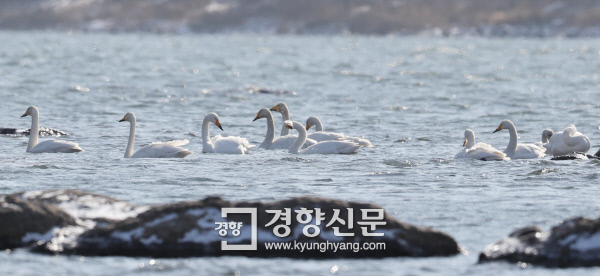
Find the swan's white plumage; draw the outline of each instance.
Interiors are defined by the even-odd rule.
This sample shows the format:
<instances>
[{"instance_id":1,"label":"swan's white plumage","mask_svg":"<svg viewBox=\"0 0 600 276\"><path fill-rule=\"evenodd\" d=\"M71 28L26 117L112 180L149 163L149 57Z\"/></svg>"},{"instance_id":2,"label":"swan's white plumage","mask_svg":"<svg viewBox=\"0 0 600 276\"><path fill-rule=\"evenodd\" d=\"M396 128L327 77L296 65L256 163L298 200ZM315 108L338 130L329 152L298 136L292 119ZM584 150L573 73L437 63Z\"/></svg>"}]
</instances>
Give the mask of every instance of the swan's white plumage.
<instances>
[{"instance_id":1,"label":"swan's white plumage","mask_svg":"<svg viewBox=\"0 0 600 276\"><path fill-rule=\"evenodd\" d=\"M248 154L252 147L249 143L246 138L226 136L217 135L210 138L210 140L213 146L212 151L203 151L203 152L231 154Z\"/></svg>"},{"instance_id":2,"label":"swan's white plumage","mask_svg":"<svg viewBox=\"0 0 600 276\"><path fill-rule=\"evenodd\" d=\"M497 132L503 129L508 129L510 134L510 138L509 143L507 147L504 151L505 154L512 159L527 159L542 158L546 155L545 152L545 148L539 146L534 144L519 144L518 141L517 131L514 125L511 121L507 120L503 120L496 130L493 132Z\"/></svg>"},{"instance_id":3,"label":"swan's white plumage","mask_svg":"<svg viewBox=\"0 0 600 276\"><path fill-rule=\"evenodd\" d=\"M290 134L285 136L276 138L276 139L273 143L268 149L289 149L290 146L295 142L298 137L297 135L292 135ZM304 148L314 145L318 143L317 141L313 139L307 138L303 147Z\"/></svg>"},{"instance_id":4,"label":"swan's white plumage","mask_svg":"<svg viewBox=\"0 0 600 276\"><path fill-rule=\"evenodd\" d=\"M544 145L550 153L548 153L557 156L566 155L572 153L586 153L590 150L591 144L589 138L581 133L577 131L576 127L571 124L561 133L556 133L550 137L549 142Z\"/></svg>"},{"instance_id":5,"label":"swan's white plumage","mask_svg":"<svg viewBox=\"0 0 600 276\"><path fill-rule=\"evenodd\" d=\"M213 123L222 130L223 129L220 123L218 115L214 113L210 113L204 118L202 127L203 147L203 153L211 153L234 154L248 154L254 146L250 145L246 138L237 137L233 136L225 136L217 135L211 138L210 139L209 132L209 124Z\"/></svg>"},{"instance_id":6,"label":"swan's white plumage","mask_svg":"<svg viewBox=\"0 0 600 276\"><path fill-rule=\"evenodd\" d=\"M71 153L83 151L76 143L60 140L46 140L39 143L28 151L32 153Z\"/></svg>"},{"instance_id":7,"label":"swan's white plumage","mask_svg":"<svg viewBox=\"0 0 600 276\"><path fill-rule=\"evenodd\" d=\"M362 146L352 141L346 141L348 140L340 141L340 140L320 142L314 145L307 147L306 149L300 150L300 148L304 143L306 139L307 135L305 128L303 125L297 122L285 121L286 126L290 129L296 129L299 133L297 140L294 143L289 149L289 153L300 154L349 154L355 152L362 147Z\"/></svg>"},{"instance_id":8,"label":"swan's white plumage","mask_svg":"<svg viewBox=\"0 0 600 276\"><path fill-rule=\"evenodd\" d=\"M60 140L46 140L38 143L39 129L39 110L34 106L30 106L22 117L28 116L32 116L32 122L27 150L27 152L36 153L72 153L79 152L84 151L78 144L71 142Z\"/></svg>"},{"instance_id":9,"label":"swan's white plumage","mask_svg":"<svg viewBox=\"0 0 600 276\"><path fill-rule=\"evenodd\" d=\"M189 140L179 140L164 142L155 142L141 148L134 153L133 152L135 141L136 119L135 115L129 111L119 122L127 121L130 122L130 134L128 144L124 156L126 158L183 158L193 153L186 149L180 148L180 147L188 144Z\"/></svg>"},{"instance_id":10,"label":"swan's white plumage","mask_svg":"<svg viewBox=\"0 0 600 276\"><path fill-rule=\"evenodd\" d=\"M455 157L455 159L466 158L488 161L497 160L501 160L510 159L505 154L494 148L490 145L485 143L479 143L475 144L475 136L473 131L468 128L465 132L465 140L464 147Z\"/></svg>"},{"instance_id":11,"label":"swan's white plumage","mask_svg":"<svg viewBox=\"0 0 600 276\"><path fill-rule=\"evenodd\" d=\"M514 153L510 158L513 159L530 159L541 158L545 157L545 149L534 144L518 144L516 149Z\"/></svg>"},{"instance_id":12,"label":"swan's white plumage","mask_svg":"<svg viewBox=\"0 0 600 276\"><path fill-rule=\"evenodd\" d=\"M279 137L275 137L274 131L275 125L273 116L270 110L266 108L262 108L257 114L257 115L253 121L255 121L262 118L266 118L267 122L267 132L265 138L259 147L267 149L289 149L292 144L294 143L298 136L296 135L289 135ZM307 139L303 147L305 147L316 144L318 142L312 139Z\"/></svg>"},{"instance_id":13,"label":"swan's white plumage","mask_svg":"<svg viewBox=\"0 0 600 276\"><path fill-rule=\"evenodd\" d=\"M337 140L349 140L353 141L358 144L367 147L373 146L369 140L363 138L357 137L346 136L342 133L328 132L323 131L323 127L321 122L316 116L312 116L307 119L306 126L307 131L313 126L315 126L316 132L312 133L309 133L307 137L316 141L320 142L324 141Z\"/></svg>"}]
</instances>

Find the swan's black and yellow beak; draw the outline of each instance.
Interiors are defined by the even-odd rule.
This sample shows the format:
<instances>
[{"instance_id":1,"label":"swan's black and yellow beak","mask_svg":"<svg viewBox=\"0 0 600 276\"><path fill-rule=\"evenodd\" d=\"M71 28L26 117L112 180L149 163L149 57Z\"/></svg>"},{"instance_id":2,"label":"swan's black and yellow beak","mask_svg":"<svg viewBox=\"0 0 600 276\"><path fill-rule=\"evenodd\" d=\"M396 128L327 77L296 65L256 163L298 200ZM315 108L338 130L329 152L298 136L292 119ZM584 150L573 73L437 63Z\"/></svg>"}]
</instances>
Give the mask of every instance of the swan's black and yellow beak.
<instances>
[{"instance_id":1,"label":"swan's black and yellow beak","mask_svg":"<svg viewBox=\"0 0 600 276\"><path fill-rule=\"evenodd\" d=\"M221 129L223 132L223 129L218 119L217 119L215 123L215 125Z\"/></svg>"},{"instance_id":2,"label":"swan's black and yellow beak","mask_svg":"<svg viewBox=\"0 0 600 276\"><path fill-rule=\"evenodd\" d=\"M278 105L275 105L274 107L269 110L271 111L277 111Z\"/></svg>"},{"instance_id":3,"label":"swan's black and yellow beak","mask_svg":"<svg viewBox=\"0 0 600 276\"><path fill-rule=\"evenodd\" d=\"M253 121L253 122L259 119L260 119L260 115L258 113L257 115Z\"/></svg>"},{"instance_id":4,"label":"swan's black and yellow beak","mask_svg":"<svg viewBox=\"0 0 600 276\"><path fill-rule=\"evenodd\" d=\"M25 117L29 115L27 111L20 117Z\"/></svg>"},{"instance_id":5,"label":"swan's black and yellow beak","mask_svg":"<svg viewBox=\"0 0 600 276\"><path fill-rule=\"evenodd\" d=\"M307 123L306 127L307 132L311 126L308 124Z\"/></svg>"},{"instance_id":6,"label":"swan's black and yellow beak","mask_svg":"<svg viewBox=\"0 0 600 276\"><path fill-rule=\"evenodd\" d=\"M293 129L293 126L290 124L286 124L286 127L290 129Z\"/></svg>"},{"instance_id":7,"label":"swan's black and yellow beak","mask_svg":"<svg viewBox=\"0 0 600 276\"><path fill-rule=\"evenodd\" d=\"M126 121L126 115L120 120L118 121L120 122Z\"/></svg>"},{"instance_id":8,"label":"swan's black and yellow beak","mask_svg":"<svg viewBox=\"0 0 600 276\"><path fill-rule=\"evenodd\" d=\"M465 139L463 145L463 147L465 147L467 143L467 139Z\"/></svg>"},{"instance_id":9,"label":"swan's black and yellow beak","mask_svg":"<svg viewBox=\"0 0 600 276\"><path fill-rule=\"evenodd\" d=\"M495 133L501 130L502 130L502 126L501 125L492 133Z\"/></svg>"}]
</instances>

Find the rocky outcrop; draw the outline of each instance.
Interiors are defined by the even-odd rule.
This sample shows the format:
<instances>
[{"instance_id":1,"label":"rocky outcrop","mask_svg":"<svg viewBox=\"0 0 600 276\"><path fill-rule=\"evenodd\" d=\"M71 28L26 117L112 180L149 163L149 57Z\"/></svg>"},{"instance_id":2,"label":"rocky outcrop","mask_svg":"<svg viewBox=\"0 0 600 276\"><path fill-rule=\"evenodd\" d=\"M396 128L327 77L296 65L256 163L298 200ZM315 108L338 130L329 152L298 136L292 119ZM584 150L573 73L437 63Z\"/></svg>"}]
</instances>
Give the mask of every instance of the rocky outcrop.
<instances>
[{"instance_id":1,"label":"rocky outcrop","mask_svg":"<svg viewBox=\"0 0 600 276\"><path fill-rule=\"evenodd\" d=\"M53 230L71 225L76 225L75 220L69 215L56 206L45 204L39 201L31 201L23 198L19 194L15 195L0 196L0 249L14 248L26 246L34 243L52 238L54 234Z\"/></svg>"},{"instance_id":2,"label":"rocky outcrop","mask_svg":"<svg viewBox=\"0 0 600 276\"><path fill-rule=\"evenodd\" d=\"M270 203L251 202L233 203L216 197L194 202L186 202L154 207L134 218L124 220L108 227L98 228L83 234L74 247L64 247L64 253L91 255L114 255L168 257L239 255L262 257L302 257L306 258L375 257L406 256L416 257L437 256L448 256L460 253L459 245L446 234L430 229L413 226L398 221L386 214L380 221L386 225L378 225L375 232L385 234L377 237L366 237L362 235L363 225L358 224L361 214L361 209L382 209L375 205L340 201L327 199L302 197ZM215 222L241 222L248 227L251 223L249 215L229 215L226 219L221 217L221 208L257 208L257 250L241 251L221 251L221 240L243 244L250 244L250 227L240 237L222 238L218 233ZM303 234L304 225L295 220L297 213L291 212L290 236L279 238L274 235L272 227L266 227L273 217L265 210L283 210L287 208L294 210L319 208L325 214L324 219L319 227L320 234L312 239ZM385 243L385 249L373 250L339 250L333 253L333 247L329 250L279 250L267 249L265 243L273 242L290 243L314 243L327 241L334 243L356 244L360 246L369 242ZM336 237L333 232L334 223L328 228L323 225L332 219L333 209L348 210L345 208L353 208L353 237ZM339 218L347 222L349 214L340 213ZM308 224L315 223L315 214Z\"/></svg>"},{"instance_id":3,"label":"rocky outcrop","mask_svg":"<svg viewBox=\"0 0 600 276\"><path fill-rule=\"evenodd\" d=\"M16 247L26 245L23 240L36 244L33 251L54 254L107 255L175 257L238 255L261 257L342 258L409 256L413 257L448 256L460 253L460 247L450 236L435 230L402 223L385 213L382 208L376 205L319 198L303 197L269 203L255 202L231 202L213 196L203 200L154 206L136 206L111 198L74 190L57 190L18 193L4 197L0 209L0 224L15 224L0 232L5 247ZM223 208L242 208L255 211L256 228L251 227L253 220L249 213L233 213L223 216ZM222 241L232 245L257 245L253 250L223 250ZM29 234L29 239L22 238L29 233L41 233L37 236ZM224 233L216 228L228 225ZM282 212L282 216L274 219L276 212ZM230 226L237 226L236 234Z\"/></svg>"},{"instance_id":4,"label":"rocky outcrop","mask_svg":"<svg viewBox=\"0 0 600 276\"><path fill-rule=\"evenodd\" d=\"M577 267L600 266L600 219L575 218L563 222L558 225L553 227L549 232L543 232L537 227L526 227L515 231L505 238L487 246L479 257L479 262L503 261L527 263L549 267Z\"/></svg>"}]
</instances>

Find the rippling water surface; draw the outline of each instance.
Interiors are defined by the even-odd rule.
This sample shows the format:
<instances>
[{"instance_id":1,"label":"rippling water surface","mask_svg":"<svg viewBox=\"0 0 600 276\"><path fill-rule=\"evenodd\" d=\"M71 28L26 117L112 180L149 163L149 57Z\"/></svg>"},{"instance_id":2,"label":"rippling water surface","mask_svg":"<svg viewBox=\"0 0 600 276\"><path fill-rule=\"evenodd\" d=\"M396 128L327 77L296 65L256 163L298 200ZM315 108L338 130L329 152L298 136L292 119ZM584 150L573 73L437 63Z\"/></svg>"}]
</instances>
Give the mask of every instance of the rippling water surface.
<instances>
[{"instance_id":1,"label":"rippling water surface","mask_svg":"<svg viewBox=\"0 0 600 276\"><path fill-rule=\"evenodd\" d=\"M213 275L290 274L329 274L334 265L342 275L386 274L431 275L564 274L599 274L599 269L548 270L501 263L475 265L479 251L519 227L536 224L545 229L571 216L599 217L599 161L551 161L546 159L493 162L454 160L454 156L461 148L465 128L474 129L477 139L503 150L509 140L507 131L491 134L504 118L515 122L521 141L538 142L545 127L560 130L572 123L592 140L592 153L598 149L600 102L600 40L564 40L410 37L201 35L195 36L119 35L16 32L0 32L0 127L29 128L31 117L20 118L30 104L39 107L41 126L57 128L72 134L64 139L77 142L85 151L78 154L26 154L27 137L0 137L0 193L53 189L81 189L140 204L167 203L216 195L232 200L269 201L304 195L377 203L403 222L440 229L454 237L470 254L447 258L354 260L249 259L240 257L163 259L153 262L148 258L42 256L18 250L9 254L0 252L0 273L21 271L25 274L42 270L50 274L97 274L170 272L176 274L204 273ZM266 132L266 120L252 121L261 107L271 107L280 101L289 104L292 119L304 122L308 116L319 116L327 130L368 138L376 146L352 155L296 156L283 151L257 150L246 156L202 154L201 121L208 112L219 113L226 134L245 137L253 144L260 144ZM152 142L186 138L194 154L183 160L123 159L129 128L128 123L117 123L126 112L134 112L138 119L136 148ZM281 116L275 113L278 134ZM211 135L222 132L211 125ZM259 87L276 93L256 92Z\"/></svg>"}]
</instances>

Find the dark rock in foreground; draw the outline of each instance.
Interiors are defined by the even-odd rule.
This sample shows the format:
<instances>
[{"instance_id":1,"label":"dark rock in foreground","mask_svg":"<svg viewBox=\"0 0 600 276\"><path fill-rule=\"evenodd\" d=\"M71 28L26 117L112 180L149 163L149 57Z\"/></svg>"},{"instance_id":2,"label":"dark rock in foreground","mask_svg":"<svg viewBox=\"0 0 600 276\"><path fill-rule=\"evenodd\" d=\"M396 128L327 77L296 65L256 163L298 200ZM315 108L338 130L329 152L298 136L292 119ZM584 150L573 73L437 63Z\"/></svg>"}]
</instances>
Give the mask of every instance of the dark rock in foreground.
<instances>
[{"instance_id":1,"label":"dark rock in foreground","mask_svg":"<svg viewBox=\"0 0 600 276\"><path fill-rule=\"evenodd\" d=\"M216 198L208 198L197 202L185 202L154 207L134 218L127 219L107 227L94 229L81 235L74 247L64 246L62 253L88 255L111 255L171 257L239 255L262 257L341 258L408 256L416 257L437 256L448 256L460 253L458 244L450 237L443 233L402 223L385 214L383 218L387 225L377 226L377 232L386 234L381 237L362 237L360 224L354 219L353 237L334 237L332 227L339 224L333 224L328 229L323 226L332 219L333 209L353 208L353 217L360 218L361 213L360 209L381 209L376 205L347 202L317 198L298 198L270 203L235 203ZM325 219L320 227L320 235L313 238L306 237L302 232L303 225L292 219L289 236L284 238L274 237L272 228L265 227L273 217L264 210L283 210L291 207L291 215L295 218L294 210L305 208L312 210L319 207L325 214ZM236 250L230 251L221 251L221 241L225 240L230 243L250 244L250 233L245 233L237 237L231 236L227 238L219 236L215 222L236 221L248 226L251 222L248 215L229 215L226 219L221 217L221 208L242 208L246 207L257 208L258 216L257 250L243 251ZM377 250L334 250L304 250L267 250L264 244L268 242L294 242L299 243L305 242L309 243L320 242L351 243L380 242L385 243L385 249ZM341 212L339 217L347 222L348 215ZM51 245L45 248L57 248ZM45 251L53 253L51 249Z\"/></svg>"},{"instance_id":2,"label":"dark rock in foreground","mask_svg":"<svg viewBox=\"0 0 600 276\"><path fill-rule=\"evenodd\" d=\"M0 249L14 248L26 246L33 244L44 239L50 238L54 235L53 230L71 225L77 225L73 218L56 206L45 204L39 201L31 201L24 199L18 194L4 196L0 196Z\"/></svg>"},{"instance_id":3,"label":"dark rock in foreground","mask_svg":"<svg viewBox=\"0 0 600 276\"><path fill-rule=\"evenodd\" d=\"M448 235L431 229L414 226L400 222L388 215L376 205L317 198L303 197L269 203L253 202L232 202L213 197L198 201L152 206L136 206L110 198L74 190L60 190L19 193L7 196L0 203L0 224L12 226L0 231L0 243L6 247L19 247L27 244L17 242L30 233L47 233L43 235L29 234L32 243L38 244L33 251L52 254L110 255L168 257L240 255L258 257L340 258L348 258L408 256L414 257L449 256L460 253L460 246ZM256 229L252 231L250 214L232 214L222 217L222 208L256 208ZM223 240L230 244L251 244L252 233L256 234L256 250L222 250ZM237 235L233 235L233 229L228 229L229 233L220 235L219 230L215 230L222 222L242 224ZM281 244L304 244L305 248L283 249L266 249L270 242ZM275 215L265 210L284 211L290 207L288 224L281 217L268 227ZM286 233L284 226L288 226L287 236L279 237L274 235L274 228L279 226L278 234ZM312 211L310 218L305 214L298 217L298 212ZM35 211L12 211L17 202L20 209ZM370 243L371 250L362 249L364 243ZM338 231L348 236L334 235L337 226ZM315 208L319 208L321 215L318 220ZM365 217L364 209L372 209ZM365 234L379 234L379 236L369 236Z\"/></svg>"},{"instance_id":4,"label":"dark rock in foreground","mask_svg":"<svg viewBox=\"0 0 600 276\"><path fill-rule=\"evenodd\" d=\"M502 261L527 263L549 267L558 267L562 268L571 267L579 267L600 266L600 219L575 218L563 222L553 228L548 232L543 232L537 227L526 227L515 231L505 238L486 247L479 257L479 262Z\"/></svg>"}]
</instances>

